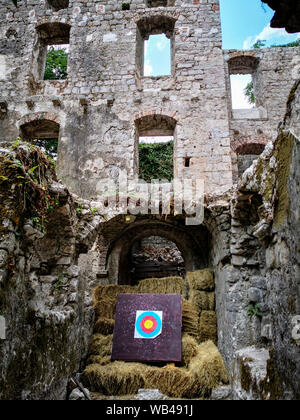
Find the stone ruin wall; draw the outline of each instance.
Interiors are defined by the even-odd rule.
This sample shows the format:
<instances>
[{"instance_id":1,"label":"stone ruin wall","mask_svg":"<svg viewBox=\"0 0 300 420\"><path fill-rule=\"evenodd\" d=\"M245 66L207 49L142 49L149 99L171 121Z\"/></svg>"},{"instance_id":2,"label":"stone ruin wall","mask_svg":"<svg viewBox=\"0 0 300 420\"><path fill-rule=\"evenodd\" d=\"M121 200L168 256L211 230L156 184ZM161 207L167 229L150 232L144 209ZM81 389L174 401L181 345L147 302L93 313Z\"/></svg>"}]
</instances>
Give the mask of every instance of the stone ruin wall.
<instances>
[{"instance_id":1,"label":"stone ruin wall","mask_svg":"<svg viewBox=\"0 0 300 420\"><path fill-rule=\"evenodd\" d=\"M120 44L112 42L112 29L108 26L112 15L119 35L136 28L124 19L132 15L148 13L141 2L132 3L131 12L112 12L113 2L107 4L105 13L83 2L71 2L71 9L60 11L56 16L47 11L47 20L59 20L67 14L75 47L70 57L69 83L42 82L35 93L28 90L33 48L24 49L28 39L34 45L35 26L45 18L45 8L28 1L35 14L28 15L28 8L15 8L5 3L0 20L9 22L2 29L1 76L5 72L5 80L0 80L1 88L7 107L1 102L4 116L0 120L2 142L18 136L20 125L43 115L60 123L60 157L67 165L59 170L72 191L80 193L85 189L91 194L98 180L87 169L87 161L93 159L99 147L107 146L111 158L111 145L116 137L123 139L124 149L115 150L110 170L120 161L118 152L127 153L124 165L134 169L134 116L153 109L153 98L163 104L163 113L187 122L186 126L177 123L176 136L189 140L188 151L203 130L207 141L206 117L214 110L219 129L227 133L222 151L229 149L229 145L242 143L245 135L248 143L259 141L258 133L269 140L277 138L277 126L284 118L283 132L239 182L238 187L206 203L205 230L197 233L209 243L209 255L189 256L192 268L195 261L210 267L215 271L219 345L231 374L232 398L240 399L299 398L299 346L291 336L291 318L299 313L299 215L298 207L299 185L299 84L295 84L289 98L286 115L286 100L293 85L298 63L296 49L265 50L245 53L258 56L257 82L264 90L257 103L264 98L264 110L254 111L265 118L251 119L232 118L229 95L227 59L241 52L220 52L220 33L210 34L212 45L211 55L198 57L206 63L200 71L206 87L198 100L190 97L195 79L196 63L189 63L176 80L176 90L167 88L172 81L164 79L139 81L147 84L147 89L138 88L134 54L117 63L115 68L126 68L127 94L121 71L112 90L109 68L98 87L90 78L84 80L83 74L96 75L89 58L99 52L99 59L111 66ZM11 398L25 399L65 398L68 376L82 368L93 323L91 292L96 285L111 282L106 261L112 246L127 228L118 218L109 224L99 215L93 213L89 201L83 205L83 211L77 212L78 205L65 189L53 182L52 193L59 197L60 204L52 219L54 229L45 235L32 226L30 221L24 221L25 237L20 239L15 225L8 220L0 220L5 229L0 246L0 275L2 296L4 291L6 305L7 340L0 342L2 376L9 387L0 386L2 399ZM194 6L190 4L184 10L179 5L172 12L180 13L177 23L192 28L195 23ZM90 20L85 18L88 12L93 12L94 18L108 35L109 45L99 48L99 38ZM278 181L282 173L286 174L289 207L283 199L283 213L278 211L278 198L283 193ZM185 39L179 28L176 45L194 41L206 51L207 37L196 42L196 30ZM218 18L210 2L200 2L199 8L209 12L206 33L210 33L212 21ZM262 317L248 317L248 305L260 304ZM209 86L211 64L220 79L220 86ZM15 18L30 25L20 25L6 37L11 24ZM169 234L178 236L172 219L167 222ZM278 152L283 144L289 145L287 153L282 156ZM220 130L211 137L218 147ZM88 186L83 181L90 174L94 180ZM197 138L188 134L193 124ZM96 174L100 178L109 170L104 165L103 172ZM31 352L28 365L23 355ZM160 91L152 92L152 81ZM134 31L129 37L135 46ZM273 66L278 62L280 69L276 72ZM205 113L200 107L206 100ZM170 102L162 99L175 96ZM14 200L13 188L9 199ZM96 88L109 90L93 92ZM85 35L93 35L83 42ZM78 65L83 73L77 74ZM75 188L80 179L80 189ZM158 233L164 230L160 224ZM59 236L57 226L61 227Z\"/></svg>"},{"instance_id":2,"label":"stone ruin wall","mask_svg":"<svg viewBox=\"0 0 300 420\"><path fill-rule=\"evenodd\" d=\"M226 191L238 177L236 151L246 144L264 144L275 136L278 123L284 114L283 99L288 95L298 63L294 49L263 50L256 52L222 51L219 6L217 1L171 1L172 7L148 8L143 0L131 1L130 11L121 11L121 5L114 2L88 3L84 1L70 1L69 7L55 12L44 1L18 2L17 8L10 2L3 4L1 10L1 55L0 77L2 112L0 141L10 141L20 135L20 126L43 118L59 124L59 175L70 189L80 196L89 197L98 195L102 178L117 178L120 170L126 171L132 179L138 172L138 154L137 141L139 122L145 118L151 121L155 114L166 116L174 126L175 148L174 160L175 176L182 178L204 178L206 192ZM258 66L254 69L258 109L248 113L231 112L228 60L243 55L258 58ZM172 75L158 78L140 76L140 36L169 30L173 45ZM47 41L58 36L70 42L67 81L41 81L41 37ZM185 167L186 157L191 158L190 168ZM70 25L59 29L58 24Z\"/></svg>"}]
</instances>

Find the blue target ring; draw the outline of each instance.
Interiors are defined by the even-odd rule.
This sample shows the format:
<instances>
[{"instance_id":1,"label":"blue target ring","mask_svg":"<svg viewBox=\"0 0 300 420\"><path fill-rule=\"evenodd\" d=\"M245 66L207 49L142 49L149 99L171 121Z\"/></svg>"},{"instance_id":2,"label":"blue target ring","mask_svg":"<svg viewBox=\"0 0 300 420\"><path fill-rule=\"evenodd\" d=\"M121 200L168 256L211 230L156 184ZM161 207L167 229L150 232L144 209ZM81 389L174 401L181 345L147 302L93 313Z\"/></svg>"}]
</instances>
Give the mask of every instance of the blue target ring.
<instances>
[{"instance_id":1,"label":"blue target ring","mask_svg":"<svg viewBox=\"0 0 300 420\"><path fill-rule=\"evenodd\" d=\"M136 329L138 333L141 337L148 338L153 338L157 336L161 331L162 327L162 322L160 318L156 313L150 311L142 313L137 320L136 325ZM148 332L150 333L143 331L143 330L141 326L144 318L146 318L147 317L152 317L156 320L157 324L156 329L152 332Z\"/></svg>"}]
</instances>

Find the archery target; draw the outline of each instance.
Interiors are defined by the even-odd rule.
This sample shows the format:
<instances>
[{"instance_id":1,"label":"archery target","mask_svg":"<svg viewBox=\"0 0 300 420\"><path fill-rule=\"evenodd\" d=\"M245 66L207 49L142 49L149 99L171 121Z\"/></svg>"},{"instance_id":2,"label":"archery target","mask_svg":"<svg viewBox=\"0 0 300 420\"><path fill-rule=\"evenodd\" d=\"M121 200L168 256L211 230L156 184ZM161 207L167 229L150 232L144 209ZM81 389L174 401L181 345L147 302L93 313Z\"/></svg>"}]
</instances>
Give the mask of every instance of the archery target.
<instances>
[{"instance_id":1,"label":"archery target","mask_svg":"<svg viewBox=\"0 0 300 420\"><path fill-rule=\"evenodd\" d=\"M137 311L136 314L135 332L134 337L136 339L153 339L160 335L162 331L163 311Z\"/></svg>"}]
</instances>

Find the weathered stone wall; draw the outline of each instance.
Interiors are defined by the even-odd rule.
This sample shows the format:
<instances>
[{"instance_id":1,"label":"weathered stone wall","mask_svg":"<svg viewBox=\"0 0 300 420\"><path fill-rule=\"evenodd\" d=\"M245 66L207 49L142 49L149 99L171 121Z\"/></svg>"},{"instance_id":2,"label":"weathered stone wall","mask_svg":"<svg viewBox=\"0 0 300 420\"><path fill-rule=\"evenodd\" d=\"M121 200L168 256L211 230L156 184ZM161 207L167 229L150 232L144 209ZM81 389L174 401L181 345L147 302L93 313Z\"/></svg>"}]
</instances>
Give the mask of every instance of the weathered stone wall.
<instances>
[{"instance_id":1,"label":"weathered stone wall","mask_svg":"<svg viewBox=\"0 0 300 420\"><path fill-rule=\"evenodd\" d=\"M153 114L162 114L174 118L177 122L175 134L175 175L188 178L201 176L205 179L207 191L226 190L232 183L229 134L224 67L221 46L221 34L218 2L210 0L198 2L186 1L176 1L174 7L151 8L145 6L144 0L131 1L131 10L122 12L120 3L113 2L89 3L82 1L70 2L69 8L54 13L41 1L21 2L17 8L10 4L1 7L2 37L1 56L7 71L2 70L1 95L7 102L7 116L2 122L2 141L19 136L19 128L24 122L46 118L60 123L59 170L60 175L71 189L83 196L95 196L98 180L117 177L120 169L126 170L131 177L137 174L136 119ZM70 51L67 81L52 82L39 80L35 71L39 45L38 27L42 24L59 22L70 25ZM174 53L173 72L171 76L156 78L140 76L136 66L138 62L136 48L138 37L138 27L154 31L159 23L161 32L171 27ZM185 157L191 157L191 168L184 168Z\"/></svg>"},{"instance_id":2,"label":"weathered stone wall","mask_svg":"<svg viewBox=\"0 0 300 420\"><path fill-rule=\"evenodd\" d=\"M39 164L40 181L37 181L27 165L39 156L39 152L30 152L24 146L13 151L1 148L0 164L0 315L5 318L6 329L5 336L0 339L0 399L66 399L68 378L79 370L86 353L93 321L93 311L91 305L91 293L87 280L79 264L79 252L89 252L83 245L87 236L92 245L95 227L100 218L93 214L93 221L79 220L76 213L77 206L66 189L55 181L46 161L42 157Z\"/></svg>"},{"instance_id":3,"label":"weathered stone wall","mask_svg":"<svg viewBox=\"0 0 300 420\"><path fill-rule=\"evenodd\" d=\"M271 48L255 49L248 51L224 51L224 56L228 90L229 94L228 99L228 105L230 112L230 124L231 146L232 150L238 155L251 154L260 154L262 150L255 151L257 145L265 146L270 141L276 139L278 127L283 120L286 110L286 104L287 98L295 82L299 79L300 73L300 48ZM230 87L230 74L252 74L254 86L254 91L256 103L254 109L236 110L232 109ZM234 180L237 181L238 172L233 159Z\"/></svg>"},{"instance_id":4,"label":"weathered stone wall","mask_svg":"<svg viewBox=\"0 0 300 420\"><path fill-rule=\"evenodd\" d=\"M299 198L299 140L286 128L280 133L276 141L268 144L265 151L254 165L245 172L231 203L231 226L229 246L231 256L226 265L220 263L216 268L216 287L219 341L219 346L226 359L232 375L234 398L243 399L299 399L299 342L291 335L295 326L294 318L299 315L299 224L298 202ZM296 91L295 98L300 94Z\"/></svg>"}]
</instances>

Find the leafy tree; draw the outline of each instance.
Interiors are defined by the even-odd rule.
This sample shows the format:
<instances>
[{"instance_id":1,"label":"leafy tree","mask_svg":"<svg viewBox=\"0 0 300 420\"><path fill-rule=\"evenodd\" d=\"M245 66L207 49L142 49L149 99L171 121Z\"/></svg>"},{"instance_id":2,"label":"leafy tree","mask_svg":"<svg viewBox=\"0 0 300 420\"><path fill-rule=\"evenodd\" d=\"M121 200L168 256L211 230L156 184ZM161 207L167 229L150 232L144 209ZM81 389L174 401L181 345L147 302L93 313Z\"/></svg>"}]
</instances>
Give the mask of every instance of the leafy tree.
<instances>
[{"instance_id":1,"label":"leafy tree","mask_svg":"<svg viewBox=\"0 0 300 420\"><path fill-rule=\"evenodd\" d=\"M265 47L266 43L266 40L257 40L257 42L251 47L254 49L259 49Z\"/></svg>"},{"instance_id":2,"label":"leafy tree","mask_svg":"<svg viewBox=\"0 0 300 420\"><path fill-rule=\"evenodd\" d=\"M139 151L140 169L139 174L140 178L150 183L154 179L165 179L172 182L173 176L173 163L174 143L170 142L166 144L158 143L160 144L140 144Z\"/></svg>"},{"instance_id":3,"label":"leafy tree","mask_svg":"<svg viewBox=\"0 0 300 420\"><path fill-rule=\"evenodd\" d=\"M273 45L270 47L278 47L282 48L287 47L299 47L300 45L300 37L299 39L293 42L287 44L279 45Z\"/></svg>"},{"instance_id":4,"label":"leafy tree","mask_svg":"<svg viewBox=\"0 0 300 420\"><path fill-rule=\"evenodd\" d=\"M67 74L68 54L65 48L60 49L56 49L51 46L47 53L46 60L46 65L45 69L44 80L64 80L67 78Z\"/></svg>"},{"instance_id":5,"label":"leafy tree","mask_svg":"<svg viewBox=\"0 0 300 420\"><path fill-rule=\"evenodd\" d=\"M250 104L255 104L255 100L254 89L253 81L251 81L246 87L244 91L245 96L246 96L249 103Z\"/></svg>"}]
</instances>

